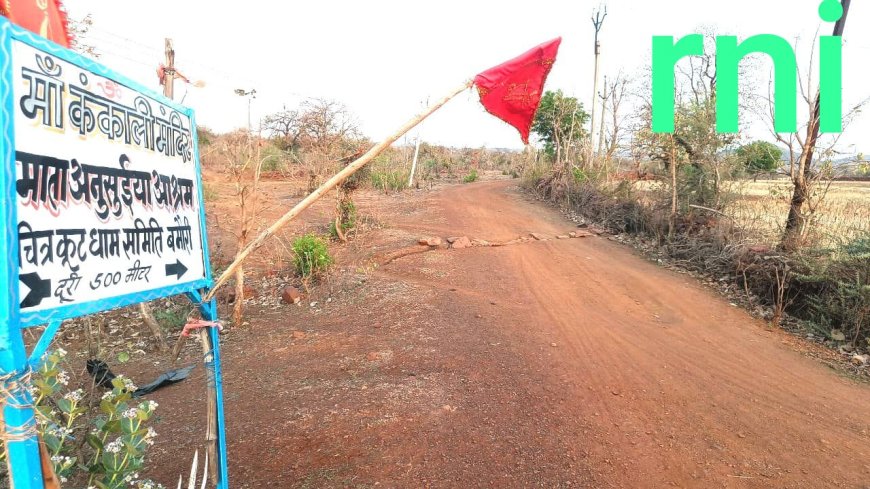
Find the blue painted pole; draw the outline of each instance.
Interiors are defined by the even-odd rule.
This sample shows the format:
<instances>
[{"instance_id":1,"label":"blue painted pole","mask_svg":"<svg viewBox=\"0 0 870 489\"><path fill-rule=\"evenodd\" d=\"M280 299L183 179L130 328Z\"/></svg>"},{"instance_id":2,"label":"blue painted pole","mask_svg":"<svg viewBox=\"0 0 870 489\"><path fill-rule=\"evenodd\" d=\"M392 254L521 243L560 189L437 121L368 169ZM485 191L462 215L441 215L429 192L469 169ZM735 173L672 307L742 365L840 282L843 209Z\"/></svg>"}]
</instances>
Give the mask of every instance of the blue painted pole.
<instances>
[{"instance_id":1,"label":"blue painted pole","mask_svg":"<svg viewBox=\"0 0 870 489\"><path fill-rule=\"evenodd\" d=\"M218 444L218 459L219 479L218 488L223 489L228 489L228 465L224 411L224 402L223 395L219 332L218 328L208 328L208 333L212 349L211 375L213 376L211 384L215 390L216 396L216 413ZM218 321L216 301L212 299L204 308L204 320Z\"/></svg>"},{"instance_id":2,"label":"blue painted pole","mask_svg":"<svg viewBox=\"0 0 870 489\"><path fill-rule=\"evenodd\" d=\"M25 372L28 366L20 331L10 340L10 348L0 351L0 375L12 375L4 387L8 391L4 401L3 415L5 424L5 434L11 486L16 489L44 489L39 450L36 435L36 423L32 406L32 400L26 384L20 376L20 372Z\"/></svg>"},{"instance_id":3,"label":"blue painted pole","mask_svg":"<svg viewBox=\"0 0 870 489\"><path fill-rule=\"evenodd\" d=\"M0 240L0 260L6 260L0 266L0 290L6 291L0 302L0 374L5 380L4 384L3 414L5 426L5 437L11 486L16 489L44 489L34 414L25 374L28 370L28 360L21 332L19 309L17 215L16 211L13 110L14 102L12 91L11 42L11 24L4 18L0 16L0 164L0 226L2 233Z\"/></svg>"}]
</instances>

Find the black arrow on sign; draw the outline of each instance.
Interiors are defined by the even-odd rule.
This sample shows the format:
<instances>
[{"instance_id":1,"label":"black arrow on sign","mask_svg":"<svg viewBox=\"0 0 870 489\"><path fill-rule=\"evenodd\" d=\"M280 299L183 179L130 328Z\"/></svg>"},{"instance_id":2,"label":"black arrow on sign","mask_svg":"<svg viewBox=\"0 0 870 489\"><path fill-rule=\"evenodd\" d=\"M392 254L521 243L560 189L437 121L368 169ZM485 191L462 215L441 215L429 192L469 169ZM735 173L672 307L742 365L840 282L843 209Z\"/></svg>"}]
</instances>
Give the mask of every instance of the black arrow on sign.
<instances>
[{"instance_id":1,"label":"black arrow on sign","mask_svg":"<svg viewBox=\"0 0 870 489\"><path fill-rule=\"evenodd\" d=\"M166 276L176 275L177 279L179 279L185 274L188 269L180 262L180 260L176 259L176 263L172 264L172 263L165 265L165 270Z\"/></svg>"},{"instance_id":2,"label":"black arrow on sign","mask_svg":"<svg viewBox=\"0 0 870 489\"><path fill-rule=\"evenodd\" d=\"M26 308L38 306L44 298L50 297L51 293L51 279L41 279L36 271L28 274L22 274L18 278L31 290L20 304L20 308Z\"/></svg>"}]
</instances>

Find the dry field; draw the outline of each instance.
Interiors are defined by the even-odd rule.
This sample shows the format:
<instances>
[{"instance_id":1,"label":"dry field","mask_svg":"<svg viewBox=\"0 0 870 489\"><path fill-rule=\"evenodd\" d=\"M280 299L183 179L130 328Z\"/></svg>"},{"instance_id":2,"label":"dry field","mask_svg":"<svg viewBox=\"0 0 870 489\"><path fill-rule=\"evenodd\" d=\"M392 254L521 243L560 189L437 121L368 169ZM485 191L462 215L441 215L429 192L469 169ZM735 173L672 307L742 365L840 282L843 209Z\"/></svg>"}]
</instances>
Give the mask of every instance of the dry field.
<instances>
[{"instance_id":1,"label":"dry field","mask_svg":"<svg viewBox=\"0 0 870 489\"><path fill-rule=\"evenodd\" d=\"M813 216L816 224L813 228L816 234L814 242L819 246L838 246L870 233L870 182L833 182L827 190L821 187L815 191L824 197ZM727 214L732 217L737 224L765 244L775 244L780 237L788 214L792 188L788 180L770 180L734 184L733 190L736 200L728 209Z\"/></svg>"},{"instance_id":2,"label":"dry field","mask_svg":"<svg viewBox=\"0 0 870 489\"><path fill-rule=\"evenodd\" d=\"M793 187L788 179L777 180L741 181L725 182L725 214L750 237L754 244L773 245L779 242L787 217ZM824 196L813 215L816 225L811 227L813 234L808 241L817 247L836 247L850 242L858 237L870 235L870 182L841 181L831 183L828 188L821 184L815 191L816 196ZM660 192L668 192L666 183L651 181L635 182L635 189L649 195Z\"/></svg>"}]
</instances>

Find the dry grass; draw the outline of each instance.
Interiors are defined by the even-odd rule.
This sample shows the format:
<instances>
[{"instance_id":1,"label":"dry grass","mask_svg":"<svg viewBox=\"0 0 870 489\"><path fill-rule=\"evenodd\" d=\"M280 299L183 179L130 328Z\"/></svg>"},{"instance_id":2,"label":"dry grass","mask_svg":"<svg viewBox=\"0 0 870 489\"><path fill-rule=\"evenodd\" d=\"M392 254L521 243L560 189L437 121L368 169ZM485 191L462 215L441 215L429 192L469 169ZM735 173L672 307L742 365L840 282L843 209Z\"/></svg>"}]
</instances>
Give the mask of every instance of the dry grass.
<instances>
[{"instance_id":1,"label":"dry grass","mask_svg":"<svg viewBox=\"0 0 870 489\"><path fill-rule=\"evenodd\" d=\"M851 241L855 238L870 233L870 182L833 182L825 193L813 216L814 221L812 241L817 247L835 247ZM760 244L772 245L777 243L781 235L788 214L791 195L791 184L786 180L747 182L736 184L732 190L734 201L726 212L738 226L757 239Z\"/></svg>"},{"instance_id":2,"label":"dry grass","mask_svg":"<svg viewBox=\"0 0 870 489\"><path fill-rule=\"evenodd\" d=\"M793 187L789 180L762 180L756 181L734 181L725 183L724 194L727 201L724 212L746 236L751 236L754 244L773 246L779 243L788 214ZM827 191L822 187L818 188L815 196L824 195L813 216L815 226L810 227L813 233L807 241L817 248L837 247L858 237L870 235L870 182L832 182ZM646 204L657 193L668 192L666 182L640 181L633 184Z\"/></svg>"}]
</instances>

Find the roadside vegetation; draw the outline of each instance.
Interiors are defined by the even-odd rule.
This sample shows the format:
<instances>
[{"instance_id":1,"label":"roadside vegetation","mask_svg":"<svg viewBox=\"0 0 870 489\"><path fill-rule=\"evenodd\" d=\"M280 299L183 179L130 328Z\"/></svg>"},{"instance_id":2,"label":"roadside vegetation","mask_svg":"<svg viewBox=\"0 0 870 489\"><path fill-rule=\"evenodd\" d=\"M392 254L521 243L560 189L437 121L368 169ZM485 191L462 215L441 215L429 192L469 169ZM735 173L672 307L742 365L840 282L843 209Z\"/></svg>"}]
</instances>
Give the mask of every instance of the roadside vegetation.
<instances>
[{"instance_id":1,"label":"roadside vegetation","mask_svg":"<svg viewBox=\"0 0 870 489\"><path fill-rule=\"evenodd\" d=\"M838 153L835 137L821 138L815 146L807 143L805 124L801 134L774 134L763 140L751 139L747 130L735 135L715 132L715 61L710 55L701 62L677 69L676 131L673 135L652 133L649 81L642 78L626 80L619 76L608 88L601 139L590 138L583 129L563 130L573 120L587 121L587 111L574 99L552 91L544 97L556 106L539 110L534 128L545 149L523 173L523 185L538 196L617 233L637 235L680 266L734 284L752 307L763 306L766 317L774 327L790 316L789 327L840 350L859 364L866 363L870 340L870 172L864 155ZM770 99L744 88L740 105L759 115L753 124L772 127ZM636 97L642 109L636 115L620 112L621 97ZM748 63L742 76L752 76L752 63ZM809 103L814 93L803 94Z\"/></svg>"}]
</instances>

